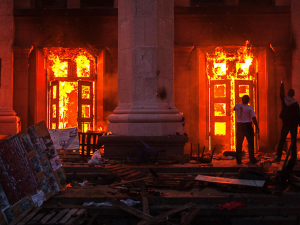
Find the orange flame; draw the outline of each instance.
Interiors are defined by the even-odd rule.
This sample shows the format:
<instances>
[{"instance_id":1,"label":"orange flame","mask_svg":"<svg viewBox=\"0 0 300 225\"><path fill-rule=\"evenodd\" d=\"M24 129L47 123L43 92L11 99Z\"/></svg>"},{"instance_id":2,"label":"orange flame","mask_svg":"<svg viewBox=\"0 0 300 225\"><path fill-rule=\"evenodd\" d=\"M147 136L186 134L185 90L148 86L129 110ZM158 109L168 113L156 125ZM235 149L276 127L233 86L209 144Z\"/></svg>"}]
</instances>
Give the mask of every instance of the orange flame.
<instances>
[{"instance_id":1,"label":"orange flame","mask_svg":"<svg viewBox=\"0 0 300 225\"><path fill-rule=\"evenodd\" d=\"M90 60L88 60L88 58L84 55L80 55L75 59L77 66L77 76L80 77L89 77L90 75Z\"/></svg>"}]
</instances>

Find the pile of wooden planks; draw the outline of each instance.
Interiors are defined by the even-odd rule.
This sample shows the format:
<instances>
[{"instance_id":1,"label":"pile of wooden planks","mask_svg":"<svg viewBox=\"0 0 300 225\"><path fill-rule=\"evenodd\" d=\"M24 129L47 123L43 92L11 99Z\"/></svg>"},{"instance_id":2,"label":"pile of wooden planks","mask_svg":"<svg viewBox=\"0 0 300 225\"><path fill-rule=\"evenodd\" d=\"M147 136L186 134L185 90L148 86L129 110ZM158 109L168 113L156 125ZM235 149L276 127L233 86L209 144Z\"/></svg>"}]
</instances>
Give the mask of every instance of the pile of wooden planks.
<instances>
[{"instance_id":1,"label":"pile of wooden planks","mask_svg":"<svg viewBox=\"0 0 300 225\"><path fill-rule=\"evenodd\" d=\"M117 177L121 178L121 179L126 181L135 180L139 179L144 178L148 175L146 174L141 172L126 166L121 164L117 164L115 165L107 165L103 166L103 169L109 172Z\"/></svg>"},{"instance_id":2,"label":"pile of wooden planks","mask_svg":"<svg viewBox=\"0 0 300 225\"><path fill-rule=\"evenodd\" d=\"M59 224L74 225L78 223L79 221L84 219L87 215L87 210L85 209L55 209L48 211L42 208L31 208L25 211L13 221L10 225L25 225L32 224L30 225L39 224Z\"/></svg>"}]
</instances>

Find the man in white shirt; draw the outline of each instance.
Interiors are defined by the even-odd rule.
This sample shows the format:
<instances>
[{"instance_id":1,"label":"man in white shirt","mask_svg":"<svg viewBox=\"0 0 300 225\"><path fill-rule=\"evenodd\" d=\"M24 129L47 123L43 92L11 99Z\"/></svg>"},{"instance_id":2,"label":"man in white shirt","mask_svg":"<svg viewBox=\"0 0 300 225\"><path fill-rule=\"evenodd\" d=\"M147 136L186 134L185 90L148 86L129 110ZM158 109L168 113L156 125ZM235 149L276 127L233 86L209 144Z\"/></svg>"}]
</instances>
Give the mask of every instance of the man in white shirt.
<instances>
[{"instance_id":1,"label":"man in white shirt","mask_svg":"<svg viewBox=\"0 0 300 225\"><path fill-rule=\"evenodd\" d=\"M242 164L242 146L244 138L245 136L248 142L248 151L250 162L250 163L255 164L257 161L255 157L254 156L254 133L252 125L252 121L255 125L257 134L259 130L258 124L256 119L256 115L252 107L248 104L250 100L250 98L247 94L242 97L242 104L236 104L234 108L236 112L236 156L237 164Z\"/></svg>"}]
</instances>

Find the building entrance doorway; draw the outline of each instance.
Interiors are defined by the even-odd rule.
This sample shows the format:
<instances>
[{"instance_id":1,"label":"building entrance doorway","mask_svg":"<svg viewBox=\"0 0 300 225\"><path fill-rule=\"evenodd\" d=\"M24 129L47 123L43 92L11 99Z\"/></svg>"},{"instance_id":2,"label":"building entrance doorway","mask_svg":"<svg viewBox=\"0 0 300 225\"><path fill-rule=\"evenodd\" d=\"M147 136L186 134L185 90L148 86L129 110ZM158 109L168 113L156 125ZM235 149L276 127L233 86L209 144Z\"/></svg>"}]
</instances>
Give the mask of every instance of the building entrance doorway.
<instances>
[{"instance_id":1,"label":"building entrance doorway","mask_svg":"<svg viewBox=\"0 0 300 225\"><path fill-rule=\"evenodd\" d=\"M257 59L253 54L248 42L246 42L246 45L241 47L217 47L212 54L207 54L206 61L207 59L207 70L209 98L208 104L209 116L209 142L210 148L217 147L222 151L235 151L236 137L236 131L235 124L236 120L234 108L235 104L241 103L243 95L250 95L250 104L256 112L256 103L257 63Z\"/></svg>"},{"instance_id":2,"label":"building entrance doorway","mask_svg":"<svg viewBox=\"0 0 300 225\"><path fill-rule=\"evenodd\" d=\"M48 126L52 129L62 129L74 127L78 127L78 130L82 132L93 131L95 127L95 59L88 53L81 49L77 49L73 50L60 48L54 48L50 49L45 49L46 55L47 74L48 82Z\"/></svg>"}]
</instances>

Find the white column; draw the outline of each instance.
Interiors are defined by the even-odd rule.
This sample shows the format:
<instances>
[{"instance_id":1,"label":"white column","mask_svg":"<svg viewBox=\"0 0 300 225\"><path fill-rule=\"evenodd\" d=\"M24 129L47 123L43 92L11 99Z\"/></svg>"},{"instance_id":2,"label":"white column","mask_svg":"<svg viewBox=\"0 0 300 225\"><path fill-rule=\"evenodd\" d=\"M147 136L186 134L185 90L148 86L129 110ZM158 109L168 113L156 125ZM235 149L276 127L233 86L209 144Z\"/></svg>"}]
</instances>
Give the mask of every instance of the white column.
<instances>
[{"instance_id":1,"label":"white column","mask_svg":"<svg viewBox=\"0 0 300 225\"><path fill-rule=\"evenodd\" d=\"M13 1L4 0L0 0L0 47L1 69L1 73L0 96L0 134L12 135L19 132L19 117L15 116L16 114L13 109L13 57L12 46L14 38L14 34Z\"/></svg>"},{"instance_id":2,"label":"white column","mask_svg":"<svg viewBox=\"0 0 300 225\"><path fill-rule=\"evenodd\" d=\"M178 132L184 132L184 128L182 123L183 117L174 106L173 62L174 52L174 2L169 0L118 0L118 89L118 106L108 118L109 121L108 130L116 135L135 136L155 136L174 135Z\"/></svg>"}]
</instances>

